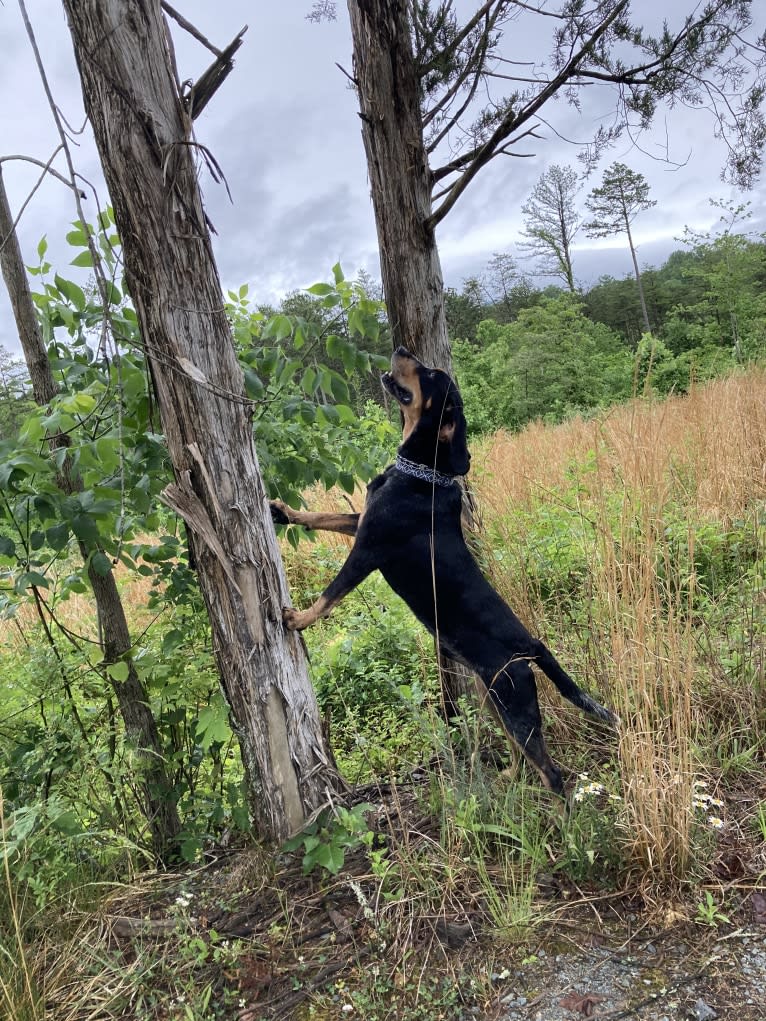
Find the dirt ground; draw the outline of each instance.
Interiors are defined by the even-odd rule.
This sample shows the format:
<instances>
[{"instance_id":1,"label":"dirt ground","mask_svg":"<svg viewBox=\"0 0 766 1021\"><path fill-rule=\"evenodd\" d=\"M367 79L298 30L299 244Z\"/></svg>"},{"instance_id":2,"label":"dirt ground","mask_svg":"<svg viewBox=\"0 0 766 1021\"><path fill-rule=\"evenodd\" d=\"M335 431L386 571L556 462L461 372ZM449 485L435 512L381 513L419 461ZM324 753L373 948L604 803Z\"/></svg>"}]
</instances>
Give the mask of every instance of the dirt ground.
<instances>
[{"instance_id":1,"label":"dirt ground","mask_svg":"<svg viewBox=\"0 0 766 1021\"><path fill-rule=\"evenodd\" d=\"M159 877L104 904L113 950L130 961L137 946L179 944L193 936L238 942L241 950L235 964L205 974L216 995L238 1002L231 1021L263 1021L356 1018L375 1021L578 1021L583 1018L648 1021L766 1021L766 881L762 868L743 870L741 858L729 851L721 861L736 872L715 889L713 918L696 909L696 895L685 903L644 903L637 894L578 890L557 875L539 876L539 925L504 938L492 929L480 904L467 889L444 898L441 911L394 905L389 915L374 902L376 886L361 848L334 879L302 876L300 857L284 856L275 875L252 850L225 852L205 866L174 877Z\"/></svg>"}]
</instances>

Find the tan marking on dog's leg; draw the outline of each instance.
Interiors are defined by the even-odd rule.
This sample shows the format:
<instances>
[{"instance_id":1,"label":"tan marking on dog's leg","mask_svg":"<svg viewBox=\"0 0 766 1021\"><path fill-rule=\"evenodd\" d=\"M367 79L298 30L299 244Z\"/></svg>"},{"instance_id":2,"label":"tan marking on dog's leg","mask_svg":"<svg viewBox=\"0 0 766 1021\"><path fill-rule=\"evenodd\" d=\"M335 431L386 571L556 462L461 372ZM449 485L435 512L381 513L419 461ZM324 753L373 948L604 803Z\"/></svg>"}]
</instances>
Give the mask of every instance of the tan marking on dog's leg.
<instances>
[{"instance_id":1,"label":"tan marking on dog's leg","mask_svg":"<svg viewBox=\"0 0 766 1021\"><path fill-rule=\"evenodd\" d=\"M315 623L321 618L329 616L333 608L341 600L331 601L322 594L312 606L302 611L289 607L283 608L282 614L283 622L289 630L301 631Z\"/></svg>"},{"instance_id":2,"label":"tan marking on dog's leg","mask_svg":"<svg viewBox=\"0 0 766 1021\"><path fill-rule=\"evenodd\" d=\"M325 512L315 512L296 510L288 506L283 501L275 500L271 504L282 513L289 523L315 530L323 530L355 536L358 526L360 515L354 513L350 514Z\"/></svg>"}]
</instances>

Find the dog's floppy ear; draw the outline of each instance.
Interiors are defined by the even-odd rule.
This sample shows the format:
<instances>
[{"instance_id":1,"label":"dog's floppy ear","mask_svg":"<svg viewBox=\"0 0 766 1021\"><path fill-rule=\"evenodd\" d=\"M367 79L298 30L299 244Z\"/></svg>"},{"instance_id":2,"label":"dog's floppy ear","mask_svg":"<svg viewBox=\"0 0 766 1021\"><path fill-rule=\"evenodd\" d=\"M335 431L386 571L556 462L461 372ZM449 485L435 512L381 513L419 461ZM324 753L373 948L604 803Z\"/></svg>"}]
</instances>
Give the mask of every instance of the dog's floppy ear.
<instances>
[{"instance_id":1,"label":"dog's floppy ear","mask_svg":"<svg viewBox=\"0 0 766 1021\"><path fill-rule=\"evenodd\" d=\"M459 398L454 403L454 408L449 417L450 421L445 421L439 431L440 459L441 465L446 466L447 473L462 476L468 473L470 465L470 456L467 445L467 432L466 423L462 408L462 403Z\"/></svg>"}]
</instances>

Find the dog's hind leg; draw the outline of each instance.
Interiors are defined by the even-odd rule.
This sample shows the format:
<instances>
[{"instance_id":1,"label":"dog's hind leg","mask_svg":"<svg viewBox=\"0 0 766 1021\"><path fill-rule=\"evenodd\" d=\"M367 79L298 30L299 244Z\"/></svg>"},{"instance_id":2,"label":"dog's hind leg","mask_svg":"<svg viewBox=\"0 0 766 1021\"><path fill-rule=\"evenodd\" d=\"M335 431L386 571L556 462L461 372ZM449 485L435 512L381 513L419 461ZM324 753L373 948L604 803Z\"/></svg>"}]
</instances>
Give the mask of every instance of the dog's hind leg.
<instances>
[{"instance_id":1,"label":"dog's hind leg","mask_svg":"<svg viewBox=\"0 0 766 1021\"><path fill-rule=\"evenodd\" d=\"M549 754L542 733L542 719L538 702L534 673L525 661L519 660L508 664L494 675L483 677L490 697L498 710L506 728L526 759L536 770L545 786L556 794L563 796L564 790L561 771Z\"/></svg>"}]
</instances>

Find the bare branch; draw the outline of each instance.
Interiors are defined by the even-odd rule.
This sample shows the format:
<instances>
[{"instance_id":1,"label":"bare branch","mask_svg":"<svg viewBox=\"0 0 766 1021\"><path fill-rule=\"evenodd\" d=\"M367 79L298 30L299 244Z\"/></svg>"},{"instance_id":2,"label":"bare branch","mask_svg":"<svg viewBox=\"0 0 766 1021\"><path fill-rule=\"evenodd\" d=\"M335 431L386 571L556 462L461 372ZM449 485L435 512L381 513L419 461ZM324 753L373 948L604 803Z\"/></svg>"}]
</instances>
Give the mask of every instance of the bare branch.
<instances>
[{"instance_id":1,"label":"bare branch","mask_svg":"<svg viewBox=\"0 0 766 1021\"><path fill-rule=\"evenodd\" d=\"M205 47L219 57L222 56L222 51L209 41L200 31L165 0L161 0L161 8L186 31Z\"/></svg>"},{"instance_id":2,"label":"bare branch","mask_svg":"<svg viewBox=\"0 0 766 1021\"><path fill-rule=\"evenodd\" d=\"M103 328L105 332L110 321L109 310L109 293L100 255L92 233L87 224L82 204L81 193L76 186L76 174L67 138L58 108L53 97L31 23L29 19L24 0L17 0L28 37L31 45L42 83L59 135L67 164L80 222L87 239L88 247L93 263L93 270L104 311Z\"/></svg>"},{"instance_id":3,"label":"bare branch","mask_svg":"<svg viewBox=\"0 0 766 1021\"><path fill-rule=\"evenodd\" d=\"M335 66L346 76L355 88L359 86L356 78L343 67L340 63L336 62Z\"/></svg>"},{"instance_id":4,"label":"bare branch","mask_svg":"<svg viewBox=\"0 0 766 1021\"><path fill-rule=\"evenodd\" d=\"M244 35L249 28L245 25L226 48L218 53L217 58L190 88L182 98L187 111L193 121L200 114L231 71L234 65L233 56L242 44Z\"/></svg>"},{"instance_id":5,"label":"bare branch","mask_svg":"<svg viewBox=\"0 0 766 1021\"><path fill-rule=\"evenodd\" d=\"M19 160L32 163L43 168L43 172L22 204L11 226L11 232L7 234L5 238L0 238L0 252L10 239L11 233L15 231L25 210L48 173L69 187L77 191L82 199L86 198L85 192L79 190L74 183L49 166L61 150L63 146L59 145L46 164L36 158L19 155L0 157L0 166L4 161Z\"/></svg>"},{"instance_id":6,"label":"bare branch","mask_svg":"<svg viewBox=\"0 0 766 1021\"><path fill-rule=\"evenodd\" d=\"M11 161L19 161L28 162L42 168L45 172L50 174L62 183L71 188L75 188L75 185L51 166L52 162L61 150L63 148L59 145L46 163L34 157L25 155L15 154L0 157L0 164ZM86 197L84 192L80 189L80 194L82 198Z\"/></svg>"},{"instance_id":7,"label":"bare branch","mask_svg":"<svg viewBox=\"0 0 766 1021\"><path fill-rule=\"evenodd\" d=\"M436 208L425 223L431 230L443 219L482 167L493 158L501 144L510 145L505 140L528 120L536 115L538 111L556 91L576 73L580 63L628 6L628 0L622 0L591 34L589 38L577 52L573 54L555 77L532 99L519 111L510 110L486 142L475 151L475 155L459 178L454 182L446 193L441 205ZM433 179L446 176L443 172L436 170Z\"/></svg>"}]
</instances>

